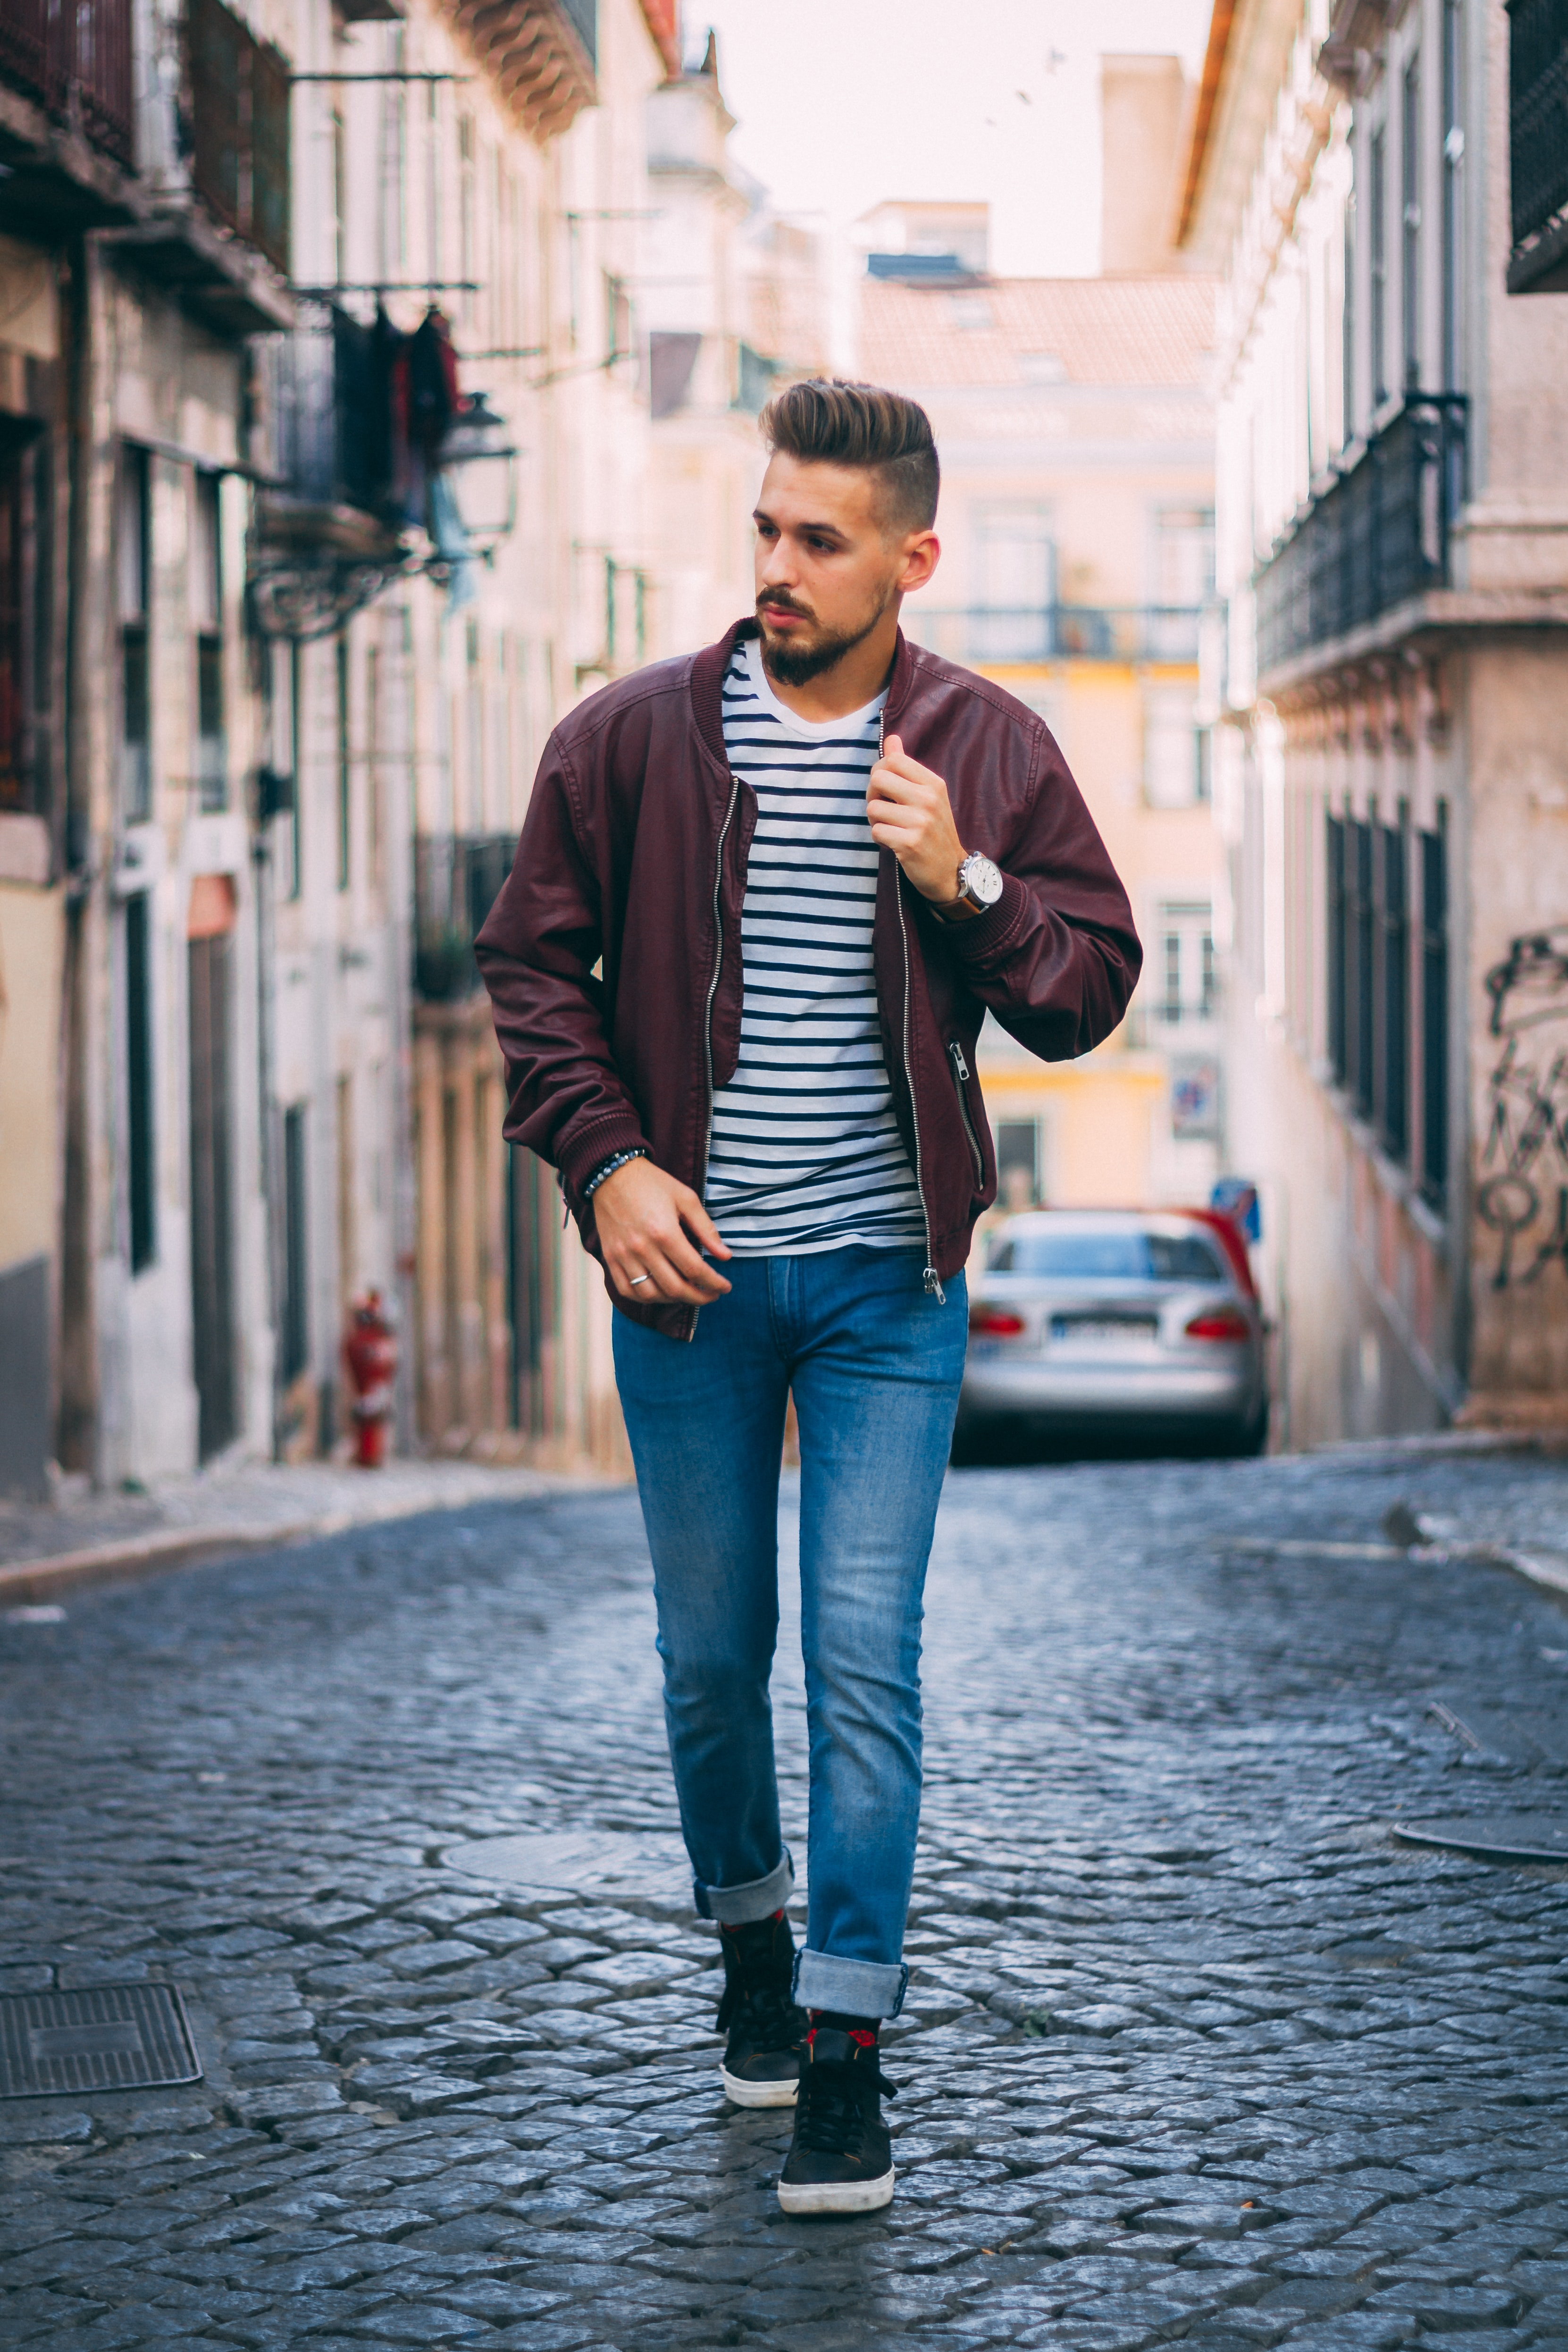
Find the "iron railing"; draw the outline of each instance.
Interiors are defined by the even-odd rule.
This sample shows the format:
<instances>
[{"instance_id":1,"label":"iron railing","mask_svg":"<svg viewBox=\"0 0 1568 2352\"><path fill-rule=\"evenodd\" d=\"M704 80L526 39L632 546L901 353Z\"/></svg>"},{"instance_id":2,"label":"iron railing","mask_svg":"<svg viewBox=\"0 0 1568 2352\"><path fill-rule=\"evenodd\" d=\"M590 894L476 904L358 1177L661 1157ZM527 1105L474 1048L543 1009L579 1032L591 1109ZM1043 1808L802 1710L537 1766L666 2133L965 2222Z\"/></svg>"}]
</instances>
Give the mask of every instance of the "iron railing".
<instances>
[{"instance_id":1,"label":"iron railing","mask_svg":"<svg viewBox=\"0 0 1568 2352\"><path fill-rule=\"evenodd\" d=\"M287 332L260 340L258 362L270 434L270 471L289 496L316 506L348 505L372 511L384 495L388 464L384 430L378 440L377 421L386 411L385 396L376 397L374 333L331 301L301 298L296 304L296 326Z\"/></svg>"},{"instance_id":2,"label":"iron railing","mask_svg":"<svg viewBox=\"0 0 1568 2352\"><path fill-rule=\"evenodd\" d=\"M1095 607L1062 604L1013 608L982 607L938 611L914 604L904 607L903 624L911 639L950 659L969 664L1019 665L1067 661L1195 665L1198 655L1200 611L1185 607Z\"/></svg>"},{"instance_id":3,"label":"iron railing","mask_svg":"<svg viewBox=\"0 0 1568 2352\"><path fill-rule=\"evenodd\" d=\"M290 68L281 51L258 40L222 0L188 0L186 20L193 184L224 226L261 251L286 276L289 271Z\"/></svg>"},{"instance_id":4,"label":"iron railing","mask_svg":"<svg viewBox=\"0 0 1568 2352\"><path fill-rule=\"evenodd\" d=\"M1369 438L1363 454L1304 513L1255 578L1259 672L1266 676L1302 654L1366 625L1423 591L1449 584L1449 532L1465 495L1467 403L1462 395L1412 393L1388 425Z\"/></svg>"},{"instance_id":5,"label":"iron railing","mask_svg":"<svg viewBox=\"0 0 1568 2352\"><path fill-rule=\"evenodd\" d=\"M1568 239L1568 0L1507 0L1510 31L1511 224L1512 250L1507 279L1511 291L1525 291L1563 263Z\"/></svg>"},{"instance_id":6,"label":"iron railing","mask_svg":"<svg viewBox=\"0 0 1568 2352\"><path fill-rule=\"evenodd\" d=\"M516 850L516 835L423 835L414 842L414 984L419 994L429 1002L450 1002L475 993L481 984L472 945L508 874Z\"/></svg>"},{"instance_id":7,"label":"iron railing","mask_svg":"<svg viewBox=\"0 0 1568 2352\"><path fill-rule=\"evenodd\" d=\"M55 117L78 121L87 137L129 168L133 163L133 120L131 0L0 0L0 79L39 100Z\"/></svg>"}]
</instances>

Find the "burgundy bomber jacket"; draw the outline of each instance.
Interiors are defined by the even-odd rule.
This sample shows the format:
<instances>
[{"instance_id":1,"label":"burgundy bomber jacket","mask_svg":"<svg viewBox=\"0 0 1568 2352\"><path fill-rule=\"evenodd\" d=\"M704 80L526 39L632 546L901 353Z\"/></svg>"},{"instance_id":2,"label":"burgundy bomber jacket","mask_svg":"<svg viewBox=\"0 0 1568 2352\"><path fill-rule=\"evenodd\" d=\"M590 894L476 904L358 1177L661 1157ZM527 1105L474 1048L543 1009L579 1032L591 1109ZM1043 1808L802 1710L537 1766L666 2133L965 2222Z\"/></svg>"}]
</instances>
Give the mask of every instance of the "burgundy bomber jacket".
<instances>
[{"instance_id":1,"label":"burgundy bomber jacket","mask_svg":"<svg viewBox=\"0 0 1568 2352\"><path fill-rule=\"evenodd\" d=\"M589 1250L599 1255L592 1209L580 1187L607 1157L635 1145L701 1195L705 1186L713 1094L737 1066L742 1015L741 914L757 802L728 765L721 724L721 686L737 640L757 627L744 621L699 655L661 662L588 698L554 730L540 764L514 866L476 942L508 1077L507 1136L555 1166ZM1143 960L1127 898L1078 788L1045 724L998 686L909 643L900 632L883 724L910 756L945 777L961 843L993 858L1006 877L998 904L961 924L944 923L883 851L874 912L873 960L893 1104L925 1208L928 1287L963 1267L975 1219L996 1197L997 1166L973 1056L985 1012L1043 1060L1079 1056L1110 1035L1126 1010ZM674 1338L691 1338L698 1309L671 1302L643 1307L612 1292L617 1309Z\"/></svg>"}]
</instances>

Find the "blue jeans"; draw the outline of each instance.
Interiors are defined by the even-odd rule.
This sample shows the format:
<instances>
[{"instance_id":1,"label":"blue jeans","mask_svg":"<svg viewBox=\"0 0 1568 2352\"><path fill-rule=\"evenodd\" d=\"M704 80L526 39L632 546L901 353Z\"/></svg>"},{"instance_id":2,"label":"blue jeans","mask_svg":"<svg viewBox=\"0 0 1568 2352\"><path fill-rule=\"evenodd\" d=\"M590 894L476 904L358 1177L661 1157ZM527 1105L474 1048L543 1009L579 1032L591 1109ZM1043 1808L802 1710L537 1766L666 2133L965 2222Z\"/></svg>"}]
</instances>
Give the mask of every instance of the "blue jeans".
<instances>
[{"instance_id":1,"label":"blue jeans","mask_svg":"<svg viewBox=\"0 0 1568 2352\"><path fill-rule=\"evenodd\" d=\"M918 1818L921 1764L919 1663L923 1588L964 1362L967 1316L963 1276L947 1282L945 1305L922 1289L923 1252L852 1246L820 1254L728 1261L732 1292L701 1309L689 1345L614 1318L615 1365L653 1566L669 1744L698 1911L730 1926L768 1916L786 1902L794 1874L781 1835L768 1684L778 1630L778 1503L785 1407L794 1392L801 1453L800 1578L810 1752L808 1943L798 1962L796 1996L804 2006L874 2017L896 2013L908 1977L901 1958Z\"/></svg>"}]
</instances>

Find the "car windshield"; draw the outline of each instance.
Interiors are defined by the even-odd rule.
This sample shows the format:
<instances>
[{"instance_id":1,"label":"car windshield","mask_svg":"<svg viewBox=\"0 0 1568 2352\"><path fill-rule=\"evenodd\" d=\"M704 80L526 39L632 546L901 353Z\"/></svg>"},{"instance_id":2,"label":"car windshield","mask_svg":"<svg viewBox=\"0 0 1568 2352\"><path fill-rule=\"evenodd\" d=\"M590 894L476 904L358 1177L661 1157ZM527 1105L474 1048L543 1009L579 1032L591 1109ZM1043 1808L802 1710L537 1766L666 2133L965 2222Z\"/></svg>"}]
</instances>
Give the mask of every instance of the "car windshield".
<instances>
[{"instance_id":1,"label":"car windshield","mask_svg":"<svg viewBox=\"0 0 1568 2352\"><path fill-rule=\"evenodd\" d=\"M1151 1232L1081 1231L1027 1231L1001 1239L989 1261L989 1271L1051 1278L1214 1283L1227 1278L1216 1251L1198 1235L1172 1236Z\"/></svg>"}]
</instances>

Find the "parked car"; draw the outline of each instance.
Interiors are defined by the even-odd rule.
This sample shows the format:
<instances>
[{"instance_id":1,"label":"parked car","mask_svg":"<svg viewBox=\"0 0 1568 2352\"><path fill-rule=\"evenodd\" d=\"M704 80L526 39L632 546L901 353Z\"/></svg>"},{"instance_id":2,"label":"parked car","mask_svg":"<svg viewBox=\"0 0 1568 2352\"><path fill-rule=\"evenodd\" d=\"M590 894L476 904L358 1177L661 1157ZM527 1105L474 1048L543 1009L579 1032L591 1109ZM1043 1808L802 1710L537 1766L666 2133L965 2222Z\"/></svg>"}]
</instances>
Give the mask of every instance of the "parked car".
<instances>
[{"instance_id":1,"label":"parked car","mask_svg":"<svg viewBox=\"0 0 1568 2352\"><path fill-rule=\"evenodd\" d=\"M1117 1439L1202 1445L1205 1450L1256 1454L1266 1445L1269 1413L1262 1316L1242 1236L1228 1219L1213 1211L1040 1211L1015 1215L994 1231L984 1271L970 1269L970 1339L954 1446L960 1454L998 1438Z\"/></svg>"}]
</instances>

